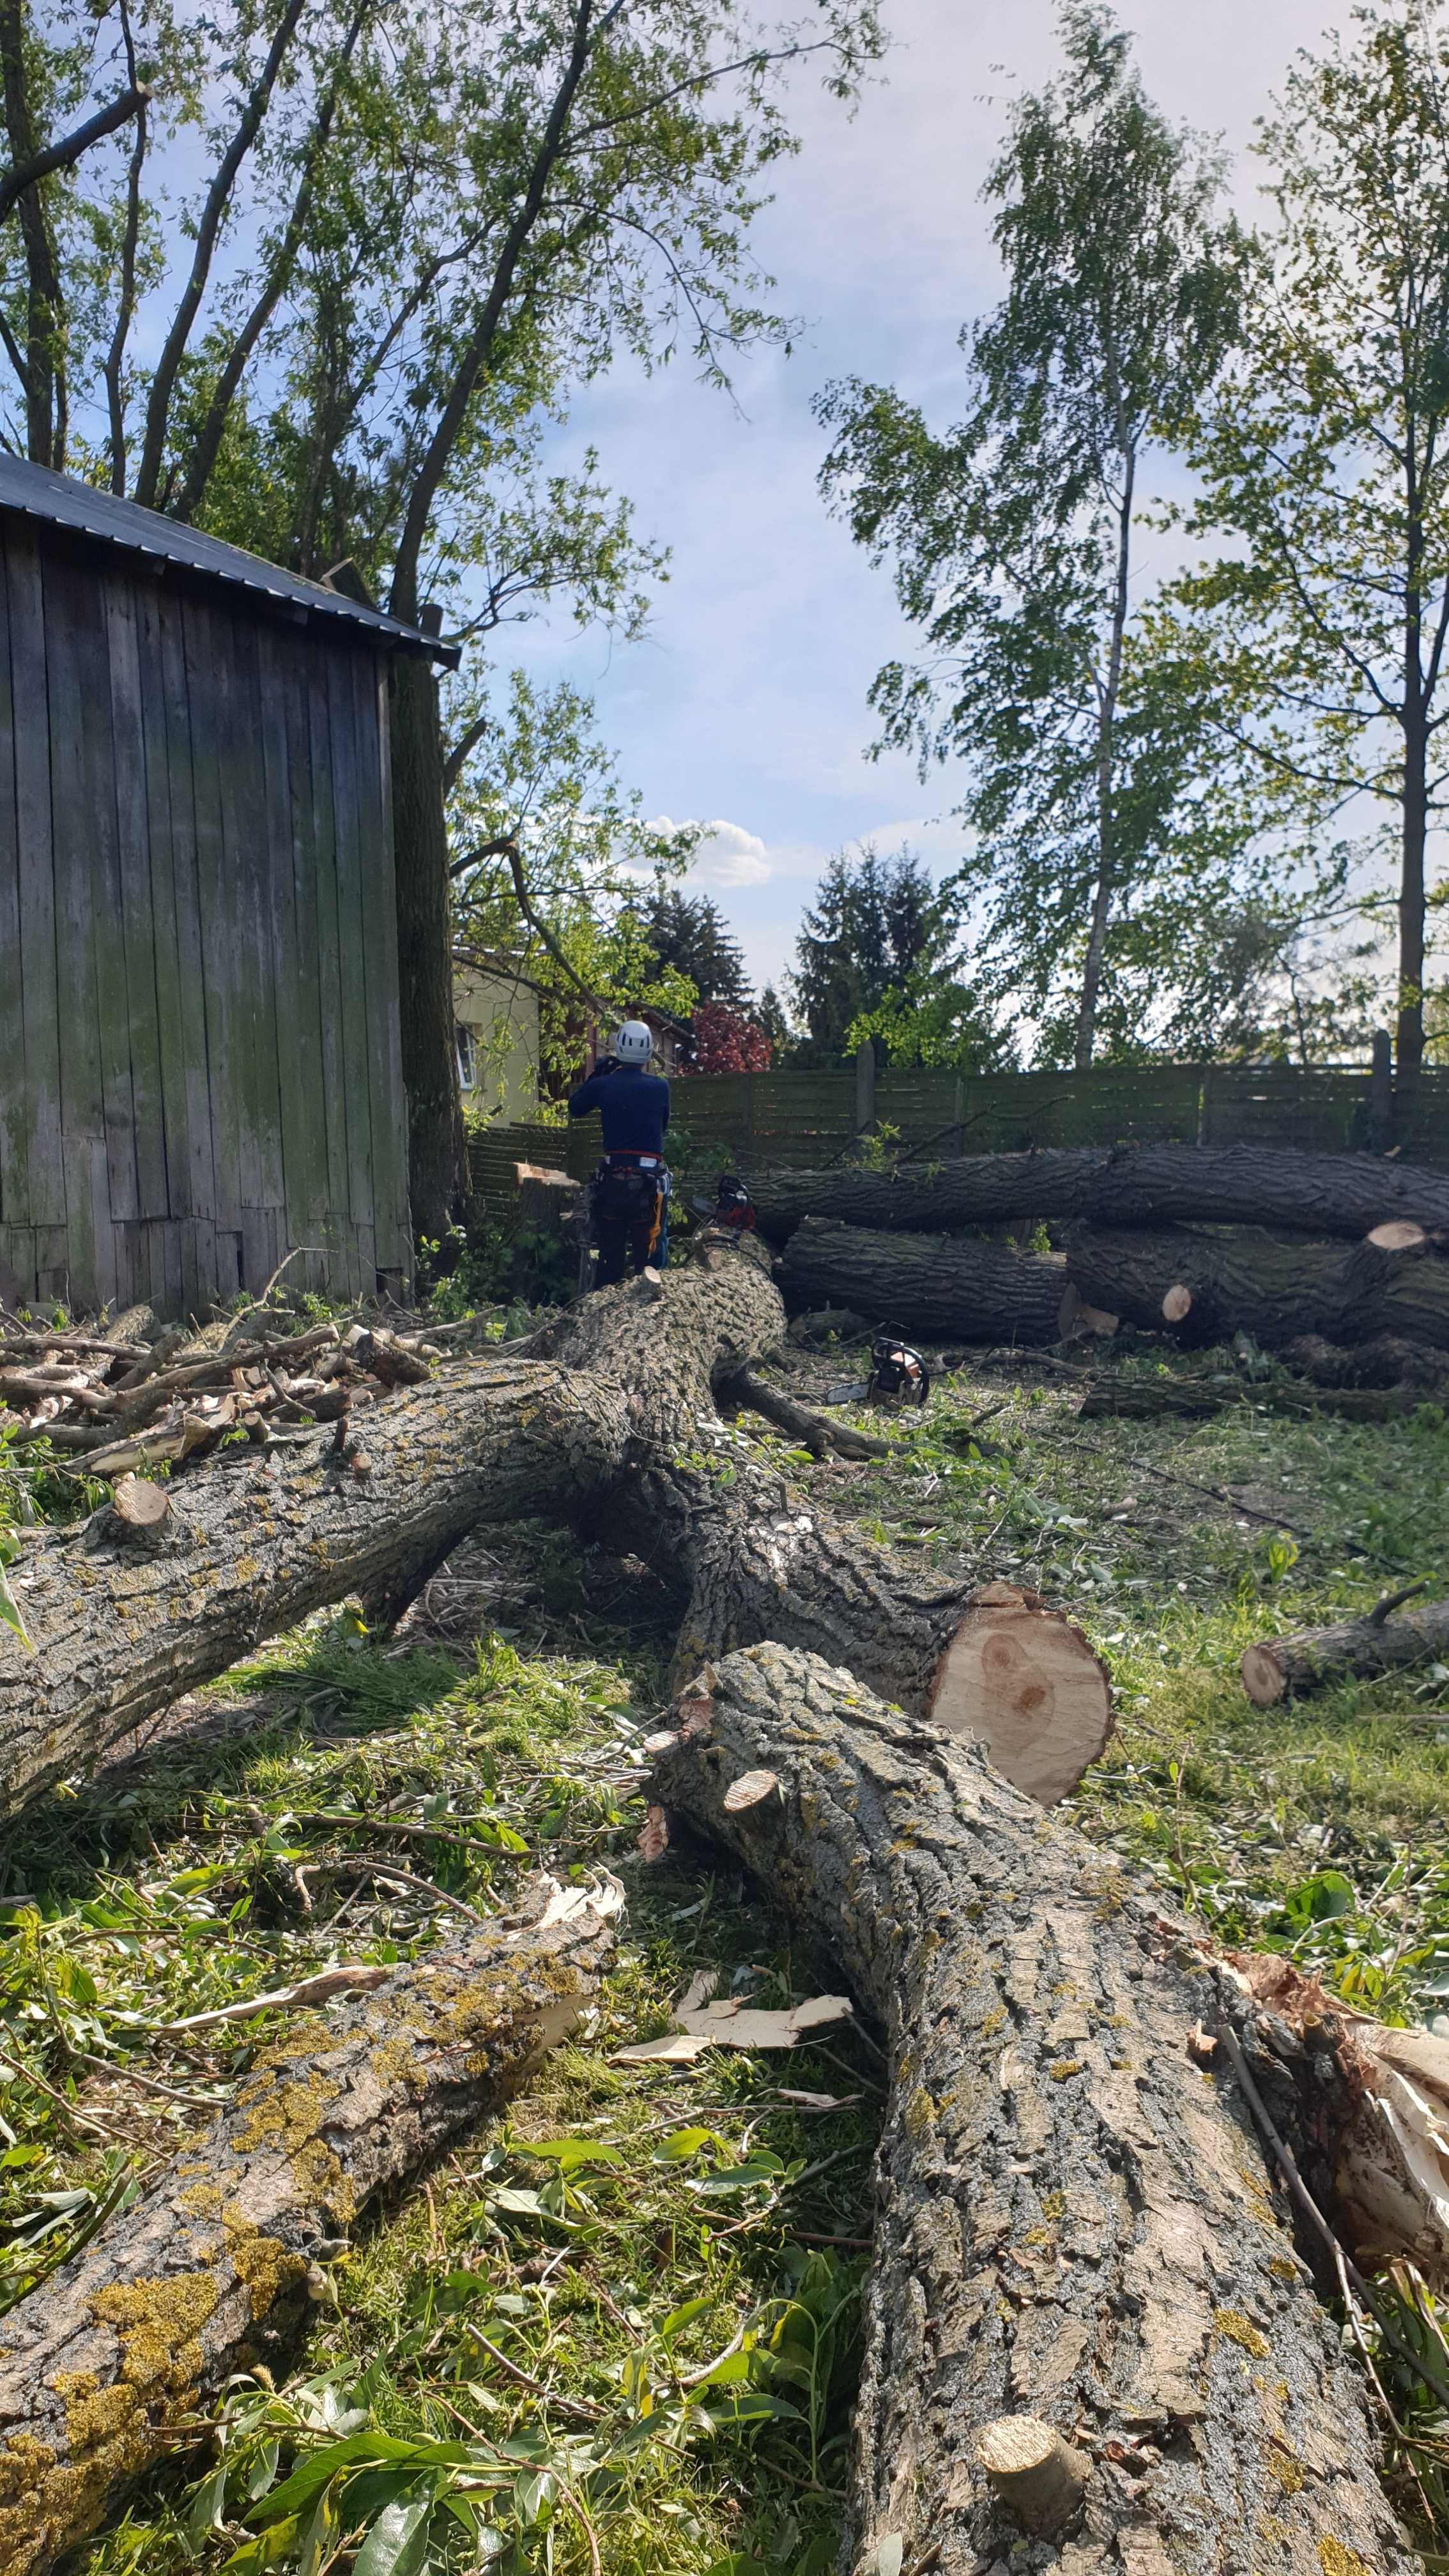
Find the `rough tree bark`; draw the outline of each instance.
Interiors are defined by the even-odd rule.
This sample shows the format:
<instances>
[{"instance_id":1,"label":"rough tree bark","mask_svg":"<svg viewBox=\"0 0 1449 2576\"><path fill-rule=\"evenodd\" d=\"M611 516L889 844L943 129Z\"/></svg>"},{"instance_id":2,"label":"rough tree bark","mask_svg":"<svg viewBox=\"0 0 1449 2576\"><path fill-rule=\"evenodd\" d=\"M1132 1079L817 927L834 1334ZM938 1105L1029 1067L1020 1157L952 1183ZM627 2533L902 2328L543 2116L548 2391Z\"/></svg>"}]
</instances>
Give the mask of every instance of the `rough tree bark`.
<instances>
[{"instance_id":1,"label":"rough tree bark","mask_svg":"<svg viewBox=\"0 0 1449 2576\"><path fill-rule=\"evenodd\" d=\"M807 1217L791 1235L780 1265L781 1283L793 1307L832 1303L864 1313L876 1329L884 1327L910 1335L950 1335L1045 1347L1061 1339L1061 1308L1068 1278L1059 1260L1022 1255L983 1240L889 1233Z\"/></svg>"},{"instance_id":2,"label":"rough tree bark","mask_svg":"<svg viewBox=\"0 0 1449 2576\"><path fill-rule=\"evenodd\" d=\"M1367 1240L1351 1245L1255 1228L1184 1228L1099 1230L1079 1224L1066 1237L1068 1274L1084 1299L1153 1331L1170 1327L1187 1343L1208 1344L1243 1329L1264 1344L1282 1344L1308 1334L1348 1343L1387 1333L1416 1344L1449 1349L1449 1265L1424 1243L1384 1250Z\"/></svg>"},{"instance_id":3,"label":"rough tree bark","mask_svg":"<svg viewBox=\"0 0 1449 2576\"><path fill-rule=\"evenodd\" d=\"M315 2250L347 2232L381 2194L413 2173L527 2077L545 2051L575 2027L613 1947L613 1904L543 1884L521 1915L394 1974L368 2001L294 2016L283 2038L263 2048L234 2105L198 2143L6 2321L0 2341L0 2567L6 2576L30 2576L87 2536L134 2479L175 2446L171 2431L217 2394L230 2372L270 2358L305 2310Z\"/></svg>"},{"instance_id":4,"label":"rough tree bark","mask_svg":"<svg viewBox=\"0 0 1449 2576\"><path fill-rule=\"evenodd\" d=\"M1242 1146L1218 1150L1160 1146L986 1155L950 1160L932 1171L906 1162L896 1172L771 1170L749 1176L761 1228L780 1242L811 1214L860 1226L931 1233L1021 1217L1084 1217L1099 1225L1134 1225L1177 1220L1220 1223L1256 1223L1358 1238L1389 1217L1410 1219L1431 1227L1449 1226L1449 1175L1361 1156L1318 1156Z\"/></svg>"},{"instance_id":5,"label":"rough tree bark","mask_svg":"<svg viewBox=\"0 0 1449 2576\"><path fill-rule=\"evenodd\" d=\"M1313 2291L1249 2120L1232 2086L1197 2069L1188 2038L1217 1989L1198 1952L1083 1839L1030 1805L969 1750L922 1738L820 1661L761 1644L712 1675L709 1734L681 1738L659 1763L654 1793L756 1873L799 1925L823 1942L887 2032L892 2067L857 2430L851 2562L897 2538L906 2562L958 2576L1018 2563L1020 2526L978 2460L977 2437L1002 2418L1043 2418L1088 2473L1077 2513L1030 2562L1074 2576L1171 2576L1184 2566L1334 2576L1408 2576L1413 2563L1373 2472L1377 2446L1360 2383ZM773 1771L781 1794L732 1814L724 1795L742 1772Z\"/></svg>"},{"instance_id":6,"label":"rough tree bark","mask_svg":"<svg viewBox=\"0 0 1449 2576\"><path fill-rule=\"evenodd\" d=\"M410 1208L414 1241L435 1240L445 1232L467 1187L466 1148L456 1054L442 745L435 674L421 655L394 655L390 686L390 709L402 1061L408 1116Z\"/></svg>"},{"instance_id":7,"label":"rough tree bark","mask_svg":"<svg viewBox=\"0 0 1449 2576\"><path fill-rule=\"evenodd\" d=\"M887 1554L813 1511L715 1420L713 1394L782 1342L785 1316L761 1246L732 1236L662 1282L645 1279L587 1298L534 1344L453 1363L428 1385L403 1388L342 1441L324 1432L267 1455L240 1451L172 1477L165 1543L143 1556L113 1531L108 1509L81 1530L36 1532L14 1576L34 1654L0 1629L0 1799L10 1807L87 1764L130 1727L319 1607L358 1591L378 1615L396 1615L471 1528L542 1517L598 1528L650 1555L680 1590L686 1662L773 1634L849 1661L867 1684L920 1709L980 1664L976 1627L966 1619L972 1574L929 1590L902 1577ZM1064 1698L1056 1638L1038 1677L1045 1636L1035 1609L1022 1605L1023 1660L1001 1679L1011 1702L1037 1691L1038 1729L1049 1731ZM1110 1697L1088 1648L1072 1650L1106 1736ZM998 1697L994 1664L981 1677L988 1699Z\"/></svg>"}]
</instances>

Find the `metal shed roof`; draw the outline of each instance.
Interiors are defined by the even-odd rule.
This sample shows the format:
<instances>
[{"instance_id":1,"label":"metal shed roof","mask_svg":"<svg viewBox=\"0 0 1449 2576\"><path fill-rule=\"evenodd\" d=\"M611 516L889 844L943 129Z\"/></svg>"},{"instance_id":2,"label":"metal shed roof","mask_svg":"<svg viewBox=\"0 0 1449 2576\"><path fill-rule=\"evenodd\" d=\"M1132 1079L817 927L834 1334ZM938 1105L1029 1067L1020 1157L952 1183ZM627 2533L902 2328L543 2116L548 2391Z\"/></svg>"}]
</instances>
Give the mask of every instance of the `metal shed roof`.
<instances>
[{"instance_id":1,"label":"metal shed roof","mask_svg":"<svg viewBox=\"0 0 1449 2576\"><path fill-rule=\"evenodd\" d=\"M419 630L313 580L300 577L195 528L0 451L0 510L14 511L121 549L144 554L199 575L237 586L282 607L372 631L379 639L454 664L458 653Z\"/></svg>"}]
</instances>

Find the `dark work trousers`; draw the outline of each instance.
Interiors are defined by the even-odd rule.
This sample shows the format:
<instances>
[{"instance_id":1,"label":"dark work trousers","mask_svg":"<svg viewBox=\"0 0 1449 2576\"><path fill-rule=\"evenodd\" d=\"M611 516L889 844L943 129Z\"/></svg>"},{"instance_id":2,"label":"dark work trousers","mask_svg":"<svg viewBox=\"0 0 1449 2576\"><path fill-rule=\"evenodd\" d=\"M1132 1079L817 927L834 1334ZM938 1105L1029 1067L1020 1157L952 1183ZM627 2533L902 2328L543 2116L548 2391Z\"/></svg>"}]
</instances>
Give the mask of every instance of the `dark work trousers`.
<instances>
[{"instance_id":1,"label":"dark work trousers","mask_svg":"<svg viewBox=\"0 0 1449 2576\"><path fill-rule=\"evenodd\" d=\"M600 1288L617 1283L632 1271L636 1275L649 1265L662 1269L667 1256L667 1230L662 1168L657 1174L628 1166L602 1167L593 1185L592 1228L597 1255L594 1284Z\"/></svg>"}]
</instances>

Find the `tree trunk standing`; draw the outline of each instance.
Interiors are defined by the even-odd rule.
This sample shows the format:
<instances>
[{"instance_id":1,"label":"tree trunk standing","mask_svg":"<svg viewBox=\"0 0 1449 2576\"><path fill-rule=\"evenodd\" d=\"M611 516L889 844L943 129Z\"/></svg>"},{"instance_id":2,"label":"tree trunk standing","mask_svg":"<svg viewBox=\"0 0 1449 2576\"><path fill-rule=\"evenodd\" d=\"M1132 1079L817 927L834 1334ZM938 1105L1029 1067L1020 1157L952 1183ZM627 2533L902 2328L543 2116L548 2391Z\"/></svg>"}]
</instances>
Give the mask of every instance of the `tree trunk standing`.
<instances>
[{"instance_id":1,"label":"tree trunk standing","mask_svg":"<svg viewBox=\"0 0 1449 2576\"><path fill-rule=\"evenodd\" d=\"M41 187L32 187L20 198L17 214L24 250L27 277L23 383L26 419L26 451L31 462L61 471L64 464L65 438L64 374L58 362L63 303L44 193ZM12 161L18 164L34 159L37 145L25 59L25 31L20 0L0 0L0 51L3 55L5 120Z\"/></svg>"},{"instance_id":2,"label":"tree trunk standing","mask_svg":"<svg viewBox=\"0 0 1449 2576\"><path fill-rule=\"evenodd\" d=\"M928 1174L907 1163L892 1172L777 1169L748 1177L761 1228L775 1241L784 1241L807 1215L870 1228L901 1228L925 1235L1008 1220L1081 1216L1101 1226L1135 1226L1169 1221L1299 1227L1318 1234L1358 1238L1393 1217L1449 1230L1449 1175L1359 1155L1315 1155L1245 1146L1216 1149L1163 1145L1120 1148L1053 1149L952 1159Z\"/></svg>"},{"instance_id":3,"label":"tree trunk standing","mask_svg":"<svg viewBox=\"0 0 1449 2576\"><path fill-rule=\"evenodd\" d=\"M415 1245L439 1238L449 1226L467 1186L466 1145L458 1074L452 982L448 854L437 680L431 666L418 655L395 655L390 680L390 720L403 1080L407 1097L411 1221Z\"/></svg>"},{"instance_id":4,"label":"tree trunk standing","mask_svg":"<svg viewBox=\"0 0 1449 2576\"><path fill-rule=\"evenodd\" d=\"M1078 2519L1055 2532L1062 2576L1170 2576L1178 2567L1277 2570L1295 2576L1408 2576L1413 2564L1373 2472L1378 2447L1359 2382L1292 2246L1256 2136L1232 2088L1192 2064L1188 2036L1215 1996L1198 1956L1100 1853L1003 1783L975 1752L910 1735L844 1671L766 1645L732 1658L713 1678L709 1732L682 1738L658 1765L655 1793L748 1867L795 1922L826 1945L887 2033L892 2069L856 2431L851 2565L891 2538L947 2576L1015 2563L1021 2534L977 2462L976 2437L1000 2417L1043 2417L1088 2471ZM773 1771L780 1794L733 1814L724 1795L743 1772Z\"/></svg>"},{"instance_id":5,"label":"tree trunk standing","mask_svg":"<svg viewBox=\"0 0 1449 2576\"><path fill-rule=\"evenodd\" d=\"M1399 900L1399 999L1396 1072L1399 1091L1411 1108L1417 1092L1424 1042L1425 847L1427 824L1427 712L1422 642L1424 532L1418 479L1417 420L1411 403L1407 428L1406 455L1407 557L1405 599L1403 699L1400 715L1403 744L1403 783L1401 877Z\"/></svg>"},{"instance_id":6,"label":"tree trunk standing","mask_svg":"<svg viewBox=\"0 0 1449 2576\"><path fill-rule=\"evenodd\" d=\"M874 1327L915 1335L946 1335L1040 1347L1061 1339L1060 1310L1068 1279L1059 1260L1015 1254L1002 1246L975 1239L891 1234L809 1218L792 1234L779 1268L787 1298L795 1308L826 1304L850 1307L867 1316Z\"/></svg>"},{"instance_id":7,"label":"tree trunk standing","mask_svg":"<svg viewBox=\"0 0 1449 2576\"><path fill-rule=\"evenodd\" d=\"M525 2081L546 2051L575 2028L613 1949L612 1911L605 1892L562 1891L536 1882L525 1914L394 1971L365 2003L293 2015L285 2036L262 2047L255 2071L211 2131L6 2320L0 2362L0 2567L6 2576L32 2576L93 2532L124 2491L161 2457L175 2456L176 2431L217 2396L231 2373L275 2354L306 2312L310 2271L318 2245L345 2235L379 2198L417 2172Z\"/></svg>"},{"instance_id":8,"label":"tree trunk standing","mask_svg":"<svg viewBox=\"0 0 1449 2576\"><path fill-rule=\"evenodd\" d=\"M1084 965L1074 1052L1075 1070L1091 1069L1097 1012L1115 879L1115 720L1119 695L1129 596L1131 529L1136 457L1129 439L1123 445L1124 482L1118 515L1118 550L1107 673L1101 689L1097 760L1097 869Z\"/></svg>"}]
</instances>

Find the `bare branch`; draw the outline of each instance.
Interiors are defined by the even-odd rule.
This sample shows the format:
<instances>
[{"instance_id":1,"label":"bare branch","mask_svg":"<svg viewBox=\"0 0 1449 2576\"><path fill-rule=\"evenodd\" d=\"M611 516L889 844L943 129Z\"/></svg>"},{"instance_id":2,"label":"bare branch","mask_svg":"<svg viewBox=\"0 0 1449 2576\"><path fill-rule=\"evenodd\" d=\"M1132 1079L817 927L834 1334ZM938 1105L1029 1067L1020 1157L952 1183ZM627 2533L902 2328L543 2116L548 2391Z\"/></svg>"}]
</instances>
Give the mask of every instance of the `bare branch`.
<instances>
[{"instance_id":1,"label":"bare branch","mask_svg":"<svg viewBox=\"0 0 1449 2576\"><path fill-rule=\"evenodd\" d=\"M489 718L485 715L475 719L446 753L443 764L443 784L445 799L453 792L467 759L488 730ZM489 845L489 854L498 854L505 845ZM459 873L472 861L467 861L449 873Z\"/></svg>"},{"instance_id":2,"label":"bare branch","mask_svg":"<svg viewBox=\"0 0 1449 2576\"><path fill-rule=\"evenodd\" d=\"M134 118L141 118L152 91L145 85L134 83L115 100L72 131L70 135L38 150L0 175L0 223L7 218L22 195L55 171L72 165L92 146Z\"/></svg>"},{"instance_id":3,"label":"bare branch","mask_svg":"<svg viewBox=\"0 0 1449 2576\"><path fill-rule=\"evenodd\" d=\"M241 168L266 113L279 73L300 19L305 0L288 0L263 65L207 193L198 225L192 266L153 378L147 410L145 437L135 496L145 506L155 506L171 402L191 331L204 294L220 230Z\"/></svg>"}]
</instances>

